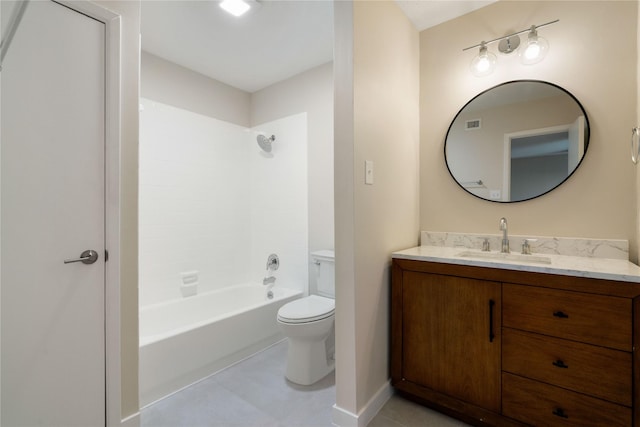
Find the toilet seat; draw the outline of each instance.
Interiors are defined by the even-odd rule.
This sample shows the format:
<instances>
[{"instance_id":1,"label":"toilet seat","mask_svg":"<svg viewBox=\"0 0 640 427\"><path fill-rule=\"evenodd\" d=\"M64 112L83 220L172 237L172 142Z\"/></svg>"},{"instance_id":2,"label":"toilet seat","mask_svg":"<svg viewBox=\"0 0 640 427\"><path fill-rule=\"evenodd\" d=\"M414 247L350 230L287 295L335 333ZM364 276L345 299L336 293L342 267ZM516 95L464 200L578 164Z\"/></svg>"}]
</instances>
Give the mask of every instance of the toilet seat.
<instances>
[{"instance_id":1,"label":"toilet seat","mask_svg":"<svg viewBox=\"0 0 640 427\"><path fill-rule=\"evenodd\" d=\"M314 322L328 318L334 315L335 311L335 300L315 295L311 295L288 303L283 306L279 309L277 318L281 322L291 324L298 324Z\"/></svg>"}]
</instances>

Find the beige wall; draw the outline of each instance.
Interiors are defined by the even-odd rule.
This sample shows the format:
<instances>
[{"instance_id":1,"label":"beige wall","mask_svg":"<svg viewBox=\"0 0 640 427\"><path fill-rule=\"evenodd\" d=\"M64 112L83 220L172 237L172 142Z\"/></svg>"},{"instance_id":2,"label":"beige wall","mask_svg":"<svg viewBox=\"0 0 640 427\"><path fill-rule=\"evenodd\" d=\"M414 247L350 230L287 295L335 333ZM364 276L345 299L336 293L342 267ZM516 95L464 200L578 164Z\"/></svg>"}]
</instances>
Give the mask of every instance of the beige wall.
<instances>
[{"instance_id":1,"label":"beige wall","mask_svg":"<svg viewBox=\"0 0 640 427\"><path fill-rule=\"evenodd\" d=\"M636 118L636 67L636 53L637 2L617 1L538 1L500 1L484 8L421 32L421 156L421 193L420 226L422 230L486 233L498 233L498 219L503 216L508 218L511 233L572 237L617 238L630 240L633 260L637 258L636 243L636 194L634 169L629 159L629 130ZM504 81L527 78L549 81L565 88L580 100L586 111L591 125L591 143L582 165L570 179L553 192L534 200L511 204L492 203L472 197L456 185L449 175L443 160L443 145L447 127L459 109L471 98L482 91ZM515 57L499 55L496 71L491 76L476 78L469 71L469 64L476 52L461 52L464 47L558 18L558 23L539 29L539 34L550 42L550 50L543 62L530 66L521 65Z\"/></svg>"},{"instance_id":2,"label":"beige wall","mask_svg":"<svg viewBox=\"0 0 640 427\"><path fill-rule=\"evenodd\" d=\"M333 143L333 63L328 63L305 72L256 92L251 95L251 119L252 127L302 112L307 112L308 160L308 176L309 252L324 249L334 249L334 196L333 185L334 173L333 162L334 158ZM315 287L316 268L309 268L309 284Z\"/></svg>"},{"instance_id":3,"label":"beige wall","mask_svg":"<svg viewBox=\"0 0 640 427\"><path fill-rule=\"evenodd\" d=\"M141 57L141 96L147 98L190 111L242 126L250 127L250 94L143 51Z\"/></svg>"},{"instance_id":4,"label":"beige wall","mask_svg":"<svg viewBox=\"0 0 640 427\"><path fill-rule=\"evenodd\" d=\"M137 286L138 276L138 232L137 228L138 198L138 126L139 66L140 2L128 0L124 1L102 0L97 3L114 12L121 15L121 169L120 183L121 187L121 214L120 219L121 259L120 288L121 308L121 354L107 357L121 357L121 412L123 420L139 411L138 396L138 290Z\"/></svg>"},{"instance_id":5,"label":"beige wall","mask_svg":"<svg viewBox=\"0 0 640 427\"><path fill-rule=\"evenodd\" d=\"M640 126L640 6L638 6L637 21L637 52L636 56L637 60L637 66L636 70L637 80L637 97L636 120L632 127L636 127ZM640 195L638 194L640 191L640 173L638 173L638 167L636 167L636 191L637 203L636 212L637 224L638 229L636 233L637 238L636 245L636 249L640 254L640 249L637 248L640 246ZM640 2L636 1L638 5Z\"/></svg>"},{"instance_id":6,"label":"beige wall","mask_svg":"<svg viewBox=\"0 0 640 427\"><path fill-rule=\"evenodd\" d=\"M336 171L335 197L336 203L336 285L337 369L336 382L338 407L355 415L364 409L371 398L388 383L390 252L418 244L418 159L419 141L418 120L419 62L419 38L417 32L393 1L360 1L345 4L336 3L336 115L335 167ZM374 161L374 185L364 185L364 160Z\"/></svg>"},{"instance_id":7,"label":"beige wall","mask_svg":"<svg viewBox=\"0 0 640 427\"><path fill-rule=\"evenodd\" d=\"M354 33L353 6L351 2L335 2L334 9L334 155L335 242L336 322L335 340L336 350L336 406L352 413L357 413L356 392L356 369L355 346L356 327L354 314L355 302L354 206L354 90L353 37Z\"/></svg>"}]
</instances>

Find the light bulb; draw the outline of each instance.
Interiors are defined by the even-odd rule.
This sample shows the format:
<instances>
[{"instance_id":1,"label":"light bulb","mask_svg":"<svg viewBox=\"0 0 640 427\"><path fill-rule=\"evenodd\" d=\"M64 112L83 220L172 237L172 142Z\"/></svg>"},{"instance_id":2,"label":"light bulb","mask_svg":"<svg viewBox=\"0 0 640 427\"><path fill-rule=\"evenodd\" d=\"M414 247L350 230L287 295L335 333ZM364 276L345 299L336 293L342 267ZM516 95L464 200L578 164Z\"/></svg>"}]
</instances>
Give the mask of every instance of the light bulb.
<instances>
[{"instance_id":1,"label":"light bulb","mask_svg":"<svg viewBox=\"0 0 640 427\"><path fill-rule=\"evenodd\" d=\"M539 44L536 42L528 45L524 52L524 55L527 60L532 60L537 58L540 54L540 49L541 51Z\"/></svg>"},{"instance_id":2,"label":"light bulb","mask_svg":"<svg viewBox=\"0 0 640 427\"><path fill-rule=\"evenodd\" d=\"M482 77L490 74L494 71L496 64L496 56L492 53L488 51L484 42L482 42L480 48L479 54L472 61L470 65L470 69L473 74L478 77Z\"/></svg>"},{"instance_id":3,"label":"light bulb","mask_svg":"<svg viewBox=\"0 0 640 427\"><path fill-rule=\"evenodd\" d=\"M220 3L220 7L229 13L237 17L239 17L250 9L250 5L242 0L225 0Z\"/></svg>"},{"instance_id":4,"label":"light bulb","mask_svg":"<svg viewBox=\"0 0 640 427\"><path fill-rule=\"evenodd\" d=\"M549 46L547 41L545 39L538 36L535 26L532 26L531 30L529 33L527 42L522 46L519 52L519 56L522 63L526 65L534 64L541 61L545 56Z\"/></svg>"}]
</instances>

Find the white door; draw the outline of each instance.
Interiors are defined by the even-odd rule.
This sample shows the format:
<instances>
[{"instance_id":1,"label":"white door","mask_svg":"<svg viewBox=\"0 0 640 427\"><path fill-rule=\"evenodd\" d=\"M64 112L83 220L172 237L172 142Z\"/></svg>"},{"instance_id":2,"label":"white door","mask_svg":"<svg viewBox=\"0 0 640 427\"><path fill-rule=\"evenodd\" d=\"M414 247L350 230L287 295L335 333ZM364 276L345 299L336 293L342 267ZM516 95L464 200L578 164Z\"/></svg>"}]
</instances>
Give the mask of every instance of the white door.
<instances>
[{"instance_id":1,"label":"white door","mask_svg":"<svg viewBox=\"0 0 640 427\"><path fill-rule=\"evenodd\" d=\"M1 72L0 177L1 360L1 425L6 426L30 425L91 426L105 425L105 185L105 128L105 29L104 24L59 4L49 1L30 1L5 58ZM100 257L92 264L77 262L65 264L64 260L78 258L84 250L95 250ZM2 1L2 18L11 16L11 4Z\"/></svg>"}]
</instances>

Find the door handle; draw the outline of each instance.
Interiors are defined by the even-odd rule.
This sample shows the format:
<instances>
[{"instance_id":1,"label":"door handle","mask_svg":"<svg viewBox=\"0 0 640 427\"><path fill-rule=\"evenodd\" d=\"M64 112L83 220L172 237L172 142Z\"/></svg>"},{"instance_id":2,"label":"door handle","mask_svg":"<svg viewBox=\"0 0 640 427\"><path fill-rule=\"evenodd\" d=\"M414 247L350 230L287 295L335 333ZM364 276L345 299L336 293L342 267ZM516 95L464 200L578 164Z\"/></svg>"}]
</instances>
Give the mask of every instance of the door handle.
<instances>
[{"instance_id":1,"label":"door handle","mask_svg":"<svg viewBox=\"0 0 640 427\"><path fill-rule=\"evenodd\" d=\"M494 311L495 301L493 300L489 300L489 342L493 342L495 335L493 330L494 328Z\"/></svg>"},{"instance_id":2,"label":"door handle","mask_svg":"<svg viewBox=\"0 0 640 427\"><path fill-rule=\"evenodd\" d=\"M84 250L86 251L82 252L79 258L73 259L64 260L64 264L74 263L77 262L81 262L85 264L92 264L96 262L98 258L98 254L96 251L90 250Z\"/></svg>"}]
</instances>

